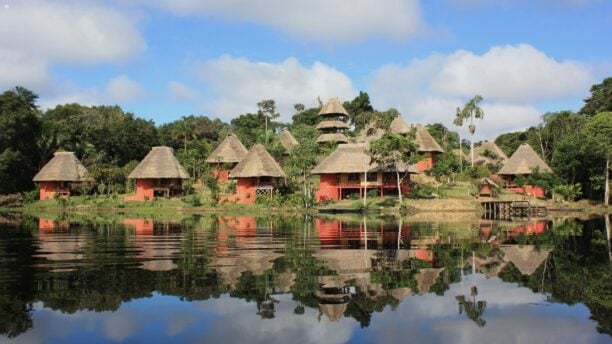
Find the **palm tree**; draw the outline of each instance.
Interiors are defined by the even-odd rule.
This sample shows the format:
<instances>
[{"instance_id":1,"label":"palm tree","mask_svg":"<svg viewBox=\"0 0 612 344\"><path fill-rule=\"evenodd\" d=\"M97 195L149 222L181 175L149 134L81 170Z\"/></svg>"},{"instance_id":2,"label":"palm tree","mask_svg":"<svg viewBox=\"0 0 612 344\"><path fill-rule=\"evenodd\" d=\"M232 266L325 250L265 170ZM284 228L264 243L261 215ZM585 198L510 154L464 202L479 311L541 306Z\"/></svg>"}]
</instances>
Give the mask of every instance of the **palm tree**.
<instances>
[{"instance_id":1,"label":"palm tree","mask_svg":"<svg viewBox=\"0 0 612 344\"><path fill-rule=\"evenodd\" d=\"M471 165L473 168L474 162L474 143L473 137L476 128L474 124L474 119L481 119L484 117L484 113L478 105L483 99L480 95L476 95L465 105L463 109L457 108L457 112L456 117L453 123L458 126L463 126L463 121L469 118L470 122L468 128L469 132L472 137L471 142Z\"/></svg>"}]
</instances>

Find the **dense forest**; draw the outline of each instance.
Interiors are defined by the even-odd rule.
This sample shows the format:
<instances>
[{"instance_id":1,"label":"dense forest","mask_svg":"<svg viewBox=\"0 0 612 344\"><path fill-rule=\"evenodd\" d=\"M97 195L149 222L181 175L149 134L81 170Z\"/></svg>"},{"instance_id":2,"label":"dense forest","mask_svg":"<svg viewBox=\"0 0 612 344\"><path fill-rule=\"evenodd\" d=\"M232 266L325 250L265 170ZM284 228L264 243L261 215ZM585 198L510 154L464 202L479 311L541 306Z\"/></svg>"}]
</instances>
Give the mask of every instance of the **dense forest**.
<instances>
[{"instance_id":1,"label":"dense forest","mask_svg":"<svg viewBox=\"0 0 612 344\"><path fill-rule=\"evenodd\" d=\"M85 106L77 104L60 105L43 111L37 105L37 95L23 87L16 87L0 94L0 194L26 192L35 188L31 177L59 150L74 151L98 184L91 192L105 193L126 191L127 175L148 152L152 146L165 145L174 148L178 158L195 180L206 176L205 158L228 133L234 132L247 147L261 142L281 164L295 184L294 188L299 189L299 180L325 155L335 147L315 144L317 132L314 127L320 119L318 115L319 107L307 108L302 104L295 104L295 110L290 123L281 122L273 100L263 100L257 104L259 110L255 113L239 114L228 123L201 115L184 116L175 121L159 125L124 111L118 106ZM590 94L579 112L563 111L543 114L539 124L522 131L502 134L494 140L509 157L521 143L529 143L553 169L556 174L548 176L536 173L529 182L552 189L556 187L573 189L576 196L602 200L604 195L606 166L609 162L612 143L612 76L591 87ZM449 176L461 178L478 178L497 171L499 166L462 167L452 150L460 147L459 134L439 123L426 124L427 129L446 151L430 173L441 180ZM401 115L394 109L380 111L373 108L367 93L361 92L353 100L343 103L349 114L349 136L355 136L364 129L387 128L394 117ZM278 141L276 133L283 128L288 128L301 144L288 155ZM470 142L463 140L461 147L466 152Z\"/></svg>"}]
</instances>

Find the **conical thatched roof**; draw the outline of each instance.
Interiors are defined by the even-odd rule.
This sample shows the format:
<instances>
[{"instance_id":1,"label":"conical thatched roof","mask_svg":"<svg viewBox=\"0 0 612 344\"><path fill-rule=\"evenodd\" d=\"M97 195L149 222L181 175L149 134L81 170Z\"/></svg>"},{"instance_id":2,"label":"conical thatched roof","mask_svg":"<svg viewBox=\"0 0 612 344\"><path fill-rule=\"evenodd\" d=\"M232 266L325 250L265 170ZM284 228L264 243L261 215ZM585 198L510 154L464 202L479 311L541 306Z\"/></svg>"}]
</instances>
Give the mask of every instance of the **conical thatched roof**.
<instances>
[{"instance_id":1,"label":"conical thatched roof","mask_svg":"<svg viewBox=\"0 0 612 344\"><path fill-rule=\"evenodd\" d=\"M247 155L248 151L241 142L238 137L233 134L229 134L210 155L206 160L207 163L235 163L239 162Z\"/></svg>"},{"instance_id":2,"label":"conical thatched roof","mask_svg":"<svg viewBox=\"0 0 612 344\"><path fill-rule=\"evenodd\" d=\"M409 133L411 129L410 125L400 116L394 118L390 125L389 129L392 133L397 134L404 135Z\"/></svg>"},{"instance_id":3,"label":"conical thatched roof","mask_svg":"<svg viewBox=\"0 0 612 344\"><path fill-rule=\"evenodd\" d=\"M482 185L487 184L492 186L496 188L500 187L494 182L494 181L489 178L485 178L487 177L483 178L479 181L479 185Z\"/></svg>"},{"instance_id":4,"label":"conical thatched roof","mask_svg":"<svg viewBox=\"0 0 612 344\"><path fill-rule=\"evenodd\" d=\"M378 165L371 162L371 158L366 151L366 144L362 143L354 143L352 144L344 144L338 145L337 149L314 168L311 173L316 174L343 173L363 173L366 163L368 167L368 171L377 171ZM419 173L414 166L409 166L404 164L400 164L400 172Z\"/></svg>"},{"instance_id":5,"label":"conical thatched roof","mask_svg":"<svg viewBox=\"0 0 612 344\"><path fill-rule=\"evenodd\" d=\"M481 146L474 148L474 164L494 164L504 162L508 159L507 155L492 141L484 141ZM489 151L498 157L497 159L492 158L484 155L486 151Z\"/></svg>"},{"instance_id":6,"label":"conical thatched roof","mask_svg":"<svg viewBox=\"0 0 612 344\"><path fill-rule=\"evenodd\" d=\"M189 175L174 156L172 148L164 146L153 147L149 153L129 175L128 178L133 179L150 179L167 178L188 179Z\"/></svg>"},{"instance_id":7,"label":"conical thatched roof","mask_svg":"<svg viewBox=\"0 0 612 344\"><path fill-rule=\"evenodd\" d=\"M373 125L368 125L368 127L364 129L361 130L354 140L359 143L370 142L374 140L380 139L384 134L386 130L379 128L377 128Z\"/></svg>"},{"instance_id":8,"label":"conical thatched roof","mask_svg":"<svg viewBox=\"0 0 612 344\"><path fill-rule=\"evenodd\" d=\"M319 304L320 311L327 316L330 321L335 322L340 320L347 309L348 303L328 304L321 304L323 303Z\"/></svg>"},{"instance_id":9,"label":"conical thatched roof","mask_svg":"<svg viewBox=\"0 0 612 344\"><path fill-rule=\"evenodd\" d=\"M89 180L86 176L87 170L76 157L73 152L56 152L51 160L34 176L33 181L35 182L52 181L59 181L76 182Z\"/></svg>"},{"instance_id":10,"label":"conical thatched roof","mask_svg":"<svg viewBox=\"0 0 612 344\"><path fill-rule=\"evenodd\" d=\"M260 177L281 177L286 178L286 175L280 166L261 144L255 144L248 153L246 157L241 161L230 171L229 176L231 178Z\"/></svg>"},{"instance_id":11,"label":"conical thatched roof","mask_svg":"<svg viewBox=\"0 0 612 344\"><path fill-rule=\"evenodd\" d=\"M333 97L328 100L328 101L321 109L319 113L319 115L333 115L331 114L339 115L343 115L348 116L348 113L340 101L337 97Z\"/></svg>"},{"instance_id":12,"label":"conical thatched roof","mask_svg":"<svg viewBox=\"0 0 612 344\"><path fill-rule=\"evenodd\" d=\"M540 172L547 172L552 173L551 169L533 149L529 144L523 143L504 164L498 173L501 175L519 175L532 173L534 168L538 167Z\"/></svg>"},{"instance_id":13,"label":"conical thatched roof","mask_svg":"<svg viewBox=\"0 0 612 344\"><path fill-rule=\"evenodd\" d=\"M342 129L348 129L349 127L345 122L338 120L324 120L326 121L321 121L315 128L319 130L324 129L331 129L335 128Z\"/></svg>"},{"instance_id":14,"label":"conical thatched roof","mask_svg":"<svg viewBox=\"0 0 612 344\"><path fill-rule=\"evenodd\" d=\"M317 138L316 143L333 142L343 143L347 143L348 139L344 134L340 133L329 133L325 134L322 134Z\"/></svg>"},{"instance_id":15,"label":"conical thatched roof","mask_svg":"<svg viewBox=\"0 0 612 344\"><path fill-rule=\"evenodd\" d=\"M420 152L444 152L443 148L442 148L422 125L416 125L416 143L418 146Z\"/></svg>"},{"instance_id":16,"label":"conical thatched roof","mask_svg":"<svg viewBox=\"0 0 612 344\"><path fill-rule=\"evenodd\" d=\"M291 132L287 130L283 130L279 135L279 140L281 144L286 150L290 150L295 146L299 144L299 143L291 133Z\"/></svg>"}]
</instances>

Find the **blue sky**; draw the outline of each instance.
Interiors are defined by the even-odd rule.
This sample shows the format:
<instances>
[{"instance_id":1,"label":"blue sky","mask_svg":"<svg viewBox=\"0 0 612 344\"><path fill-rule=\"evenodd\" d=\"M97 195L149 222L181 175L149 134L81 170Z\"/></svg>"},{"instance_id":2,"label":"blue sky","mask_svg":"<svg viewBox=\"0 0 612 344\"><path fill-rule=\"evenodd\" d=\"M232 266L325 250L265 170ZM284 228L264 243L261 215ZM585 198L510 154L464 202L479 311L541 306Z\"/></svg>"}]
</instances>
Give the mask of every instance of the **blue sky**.
<instances>
[{"instance_id":1,"label":"blue sky","mask_svg":"<svg viewBox=\"0 0 612 344\"><path fill-rule=\"evenodd\" d=\"M68 102L87 104L117 104L141 117L164 123L193 113L228 120L242 113L256 111L256 103L262 99L275 99L283 119L290 120L295 102L310 106L335 95L348 101L361 90L368 92L375 107L381 110L395 107L409 123L441 122L449 126L456 108L478 93L484 97L485 118L477 131L477 138L493 137L502 132L521 129L537 123L541 114L548 111L579 109L591 85L612 74L612 2L604 0L420 0L310 0L210 1L182 0L78 1L0 0L0 86L3 90L20 84L40 94L40 106L45 108Z\"/></svg>"}]
</instances>

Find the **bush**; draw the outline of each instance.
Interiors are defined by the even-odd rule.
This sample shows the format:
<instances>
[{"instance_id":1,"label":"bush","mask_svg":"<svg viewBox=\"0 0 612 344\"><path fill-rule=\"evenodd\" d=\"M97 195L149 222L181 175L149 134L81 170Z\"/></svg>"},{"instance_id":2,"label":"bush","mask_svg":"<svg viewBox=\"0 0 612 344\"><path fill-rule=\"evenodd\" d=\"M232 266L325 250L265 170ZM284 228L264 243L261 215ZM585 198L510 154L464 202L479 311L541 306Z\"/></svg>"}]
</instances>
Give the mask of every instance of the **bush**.
<instances>
[{"instance_id":1,"label":"bush","mask_svg":"<svg viewBox=\"0 0 612 344\"><path fill-rule=\"evenodd\" d=\"M378 197L380 193L378 189L372 189L367 192L367 196L372 198L374 197Z\"/></svg>"},{"instance_id":2,"label":"bush","mask_svg":"<svg viewBox=\"0 0 612 344\"><path fill-rule=\"evenodd\" d=\"M182 201L187 204L193 207L197 207L202 206L202 202L200 196L196 194L191 194L181 198Z\"/></svg>"},{"instance_id":3,"label":"bush","mask_svg":"<svg viewBox=\"0 0 612 344\"><path fill-rule=\"evenodd\" d=\"M36 189L26 192L23 193L23 203L26 204L30 204L36 202L39 198L40 197L39 192L40 194L39 186L37 185Z\"/></svg>"},{"instance_id":4,"label":"bush","mask_svg":"<svg viewBox=\"0 0 612 344\"><path fill-rule=\"evenodd\" d=\"M553 188L553 194L558 197L562 201L573 201L577 199L582 193L581 186L578 182L577 184L562 184L558 185Z\"/></svg>"},{"instance_id":5,"label":"bush","mask_svg":"<svg viewBox=\"0 0 612 344\"><path fill-rule=\"evenodd\" d=\"M413 184L410 189L411 191L409 195L407 195L407 198L412 199L430 199L434 198L435 189L431 186L422 184Z\"/></svg>"}]
</instances>

